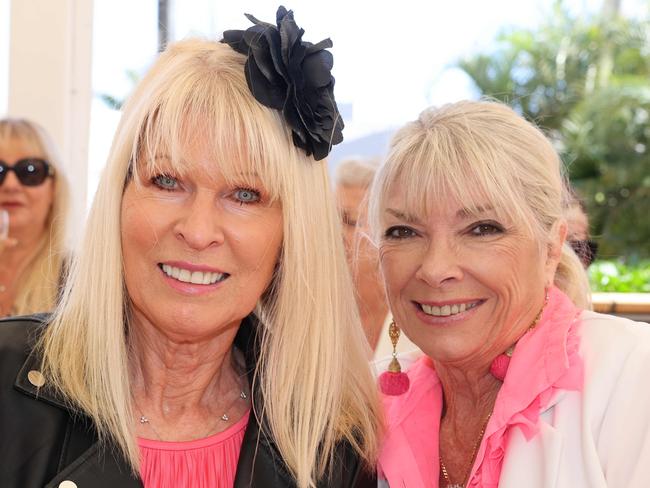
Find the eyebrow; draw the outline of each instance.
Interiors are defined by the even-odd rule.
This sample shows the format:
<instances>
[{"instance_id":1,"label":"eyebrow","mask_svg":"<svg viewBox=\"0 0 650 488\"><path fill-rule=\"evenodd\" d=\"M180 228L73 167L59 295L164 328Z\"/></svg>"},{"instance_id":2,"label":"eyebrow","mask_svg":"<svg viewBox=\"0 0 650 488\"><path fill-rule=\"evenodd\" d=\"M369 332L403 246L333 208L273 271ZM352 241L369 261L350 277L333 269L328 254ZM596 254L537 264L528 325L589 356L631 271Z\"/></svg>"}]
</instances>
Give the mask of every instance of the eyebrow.
<instances>
[{"instance_id":1,"label":"eyebrow","mask_svg":"<svg viewBox=\"0 0 650 488\"><path fill-rule=\"evenodd\" d=\"M479 206L473 209L466 207L459 209L456 213L456 217L460 219L468 219L494 210L494 206L489 205ZM396 209L388 208L384 211L399 219L409 223L415 223L419 222L419 218Z\"/></svg>"},{"instance_id":2,"label":"eyebrow","mask_svg":"<svg viewBox=\"0 0 650 488\"><path fill-rule=\"evenodd\" d=\"M409 223L416 223L420 221L417 217L410 215L398 210L390 208L386 208L385 212L390 214L399 219Z\"/></svg>"},{"instance_id":3,"label":"eyebrow","mask_svg":"<svg viewBox=\"0 0 650 488\"><path fill-rule=\"evenodd\" d=\"M457 211L456 216L460 219L465 219L474 217L478 215L486 213L494 210L494 206L488 205L482 206L480 205L472 209L465 207Z\"/></svg>"}]
</instances>

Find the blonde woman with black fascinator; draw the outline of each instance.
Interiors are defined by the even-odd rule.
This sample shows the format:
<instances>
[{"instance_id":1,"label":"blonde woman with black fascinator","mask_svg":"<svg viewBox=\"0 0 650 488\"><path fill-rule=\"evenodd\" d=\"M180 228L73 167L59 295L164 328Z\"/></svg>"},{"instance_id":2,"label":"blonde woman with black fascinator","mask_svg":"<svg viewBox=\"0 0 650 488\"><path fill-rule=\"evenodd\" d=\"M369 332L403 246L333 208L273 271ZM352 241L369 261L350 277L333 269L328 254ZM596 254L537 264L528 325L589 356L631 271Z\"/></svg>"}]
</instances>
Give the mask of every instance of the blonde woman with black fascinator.
<instances>
[{"instance_id":1,"label":"blonde woman with black fascinator","mask_svg":"<svg viewBox=\"0 0 650 488\"><path fill-rule=\"evenodd\" d=\"M304 41L291 11L279 8L276 25L257 21L246 31L225 31L223 42L189 39L169 46L142 81L125 106L109 160L92 207L80 252L73 262L62 300L54 315L5 320L0 326L0 450L3 454L0 484L3 488L70 487L366 487L377 486L374 473L380 420L373 382L340 237L341 231L323 161L332 145L341 141L342 123L333 98L332 60L329 39L315 45Z\"/></svg>"}]
</instances>

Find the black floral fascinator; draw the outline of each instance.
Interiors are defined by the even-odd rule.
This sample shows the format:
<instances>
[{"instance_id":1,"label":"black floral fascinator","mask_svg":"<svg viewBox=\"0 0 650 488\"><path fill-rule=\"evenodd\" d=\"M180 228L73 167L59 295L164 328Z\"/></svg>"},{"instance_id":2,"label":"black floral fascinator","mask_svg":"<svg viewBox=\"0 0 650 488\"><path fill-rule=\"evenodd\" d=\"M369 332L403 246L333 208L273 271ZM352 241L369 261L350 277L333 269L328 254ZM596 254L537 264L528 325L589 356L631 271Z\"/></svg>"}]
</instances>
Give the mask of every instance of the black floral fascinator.
<instances>
[{"instance_id":1,"label":"black floral fascinator","mask_svg":"<svg viewBox=\"0 0 650 488\"><path fill-rule=\"evenodd\" d=\"M245 67L246 80L255 99L265 106L281 111L292 132L293 141L296 146L305 150L308 156L313 154L314 160L321 160L327 156L332 146L343 141L342 130L344 126L333 95L334 79L331 74L333 56L327 49L333 45L329 38L315 44L301 40L305 30L297 26L292 11L280 6L277 11L275 25L260 21L250 14L245 15L254 25L246 30L228 30L224 32L222 41L238 52L247 56Z\"/></svg>"}]
</instances>

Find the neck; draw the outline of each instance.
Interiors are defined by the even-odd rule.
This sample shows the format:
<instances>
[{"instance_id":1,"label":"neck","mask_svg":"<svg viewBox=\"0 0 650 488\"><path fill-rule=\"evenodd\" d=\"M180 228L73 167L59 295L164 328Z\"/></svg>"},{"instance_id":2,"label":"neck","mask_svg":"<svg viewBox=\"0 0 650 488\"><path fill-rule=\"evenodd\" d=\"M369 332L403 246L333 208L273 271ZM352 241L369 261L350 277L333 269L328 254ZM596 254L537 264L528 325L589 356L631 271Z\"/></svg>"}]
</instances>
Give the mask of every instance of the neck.
<instances>
[{"instance_id":1,"label":"neck","mask_svg":"<svg viewBox=\"0 0 650 488\"><path fill-rule=\"evenodd\" d=\"M470 473L496 399L501 383L489 373L487 368L467 370L436 364L436 371L442 384L444 397L444 405L439 434L439 452L441 467L441 486L457 483L464 486Z\"/></svg>"},{"instance_id":2,"label":"neck","mask_svg":"<svg viewBox=\"0 0 650 488\"><path fill-rule=\"evenodd\" d=\"M239 391L243 386L237 364L239 359L233 352L233 343L237 328L232 327L215 336L191 343L177 341L166 336L151 324L141 321L133 326L132 356L133 393L137 405L149 415L155 415L167 418L182 417L185 413L211 410L211 405L218 404L222 406L221 398L225 392Z\"/></svg>"},{"instance_id":3,"label":"neck","mask_svg":"<svg viewBox=\"0 0 650 488\"><path fill-rule=\"evenodd\" d=\"M444 418L454 424L466 424L466 416L483 418L491 412L500 387L502 383L489 372L489 366L475 369L463 369L436 363L435 368L442 385L445 405Z\"/></svg>"}]
</instances>

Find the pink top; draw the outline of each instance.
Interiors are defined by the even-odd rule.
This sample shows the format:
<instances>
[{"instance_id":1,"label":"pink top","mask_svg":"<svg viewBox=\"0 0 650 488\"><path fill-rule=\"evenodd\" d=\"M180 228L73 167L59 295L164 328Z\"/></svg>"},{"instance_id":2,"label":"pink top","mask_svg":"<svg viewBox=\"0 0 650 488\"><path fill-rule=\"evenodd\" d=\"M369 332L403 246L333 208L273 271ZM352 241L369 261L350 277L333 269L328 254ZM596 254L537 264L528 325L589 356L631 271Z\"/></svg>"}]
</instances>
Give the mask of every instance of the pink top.
<instances>
[{"instance_id":1,"label":"pink top","mask_svg":"<svg viewBox=\"0 0 650 488\"><path fill-rule=\"evenodd\" d=\"M240 451L245 431L250 416L250 410L235 424L223 431L202 439L180 442L169 442L138 438L141 457L140 475L145 488L232 488L234 481Z\"/></svg>"},{"instance_id":2,"label":"pink top","mask_svg":"<svg viewBox=\"0 0 650 488\"><path fill-rule=\"evenodd\" d=\"M475 488L497 488L506 446L507 433L511 429L520 429L528 440L539 432L539 416L558 390L583 390L583 364L579 352L578 318L580 311L560 290L554 288L549 291L549 301L537 326L520 339L514 352L470 474L468 486ZM442 407L442 389L431 360L424 356L408 370L411 388L401 396L385 396L383 400L387 418L387 433L379 460L379 473L391 486L424 487L437 487L439 479L438 437Z\"/></svg>"}]
</instances>

